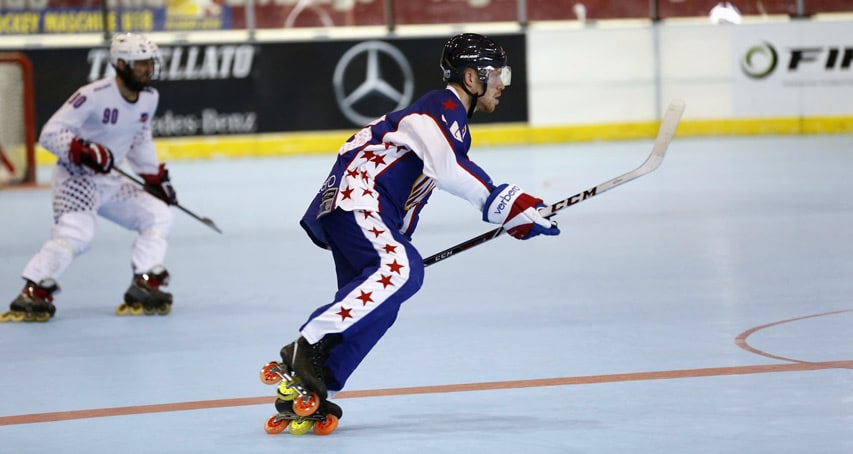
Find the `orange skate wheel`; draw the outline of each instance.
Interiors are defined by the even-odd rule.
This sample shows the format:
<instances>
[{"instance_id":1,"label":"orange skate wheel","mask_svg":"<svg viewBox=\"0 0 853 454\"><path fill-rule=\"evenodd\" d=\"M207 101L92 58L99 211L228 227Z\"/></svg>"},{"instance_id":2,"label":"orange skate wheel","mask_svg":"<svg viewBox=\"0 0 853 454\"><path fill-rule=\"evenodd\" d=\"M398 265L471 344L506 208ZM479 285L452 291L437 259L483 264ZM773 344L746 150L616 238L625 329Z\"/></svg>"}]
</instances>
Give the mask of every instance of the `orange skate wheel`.
<instances>
[{"instance_id":1,"label":"orange skate wheel","mask_svg":"<svg viewBox=\"0 0 853 454\"><path fill-rule=\"evenodd\" d=\"M274 367L277 367L280 363L276 361L271 361L262 367L260 374L260 379L264 384L271 385L275 384L281 381L282 377L278 374L271 371Z\"/></svg>"},{"instance_id":2,"label":"orange skate wheel","mask_svg":"<svg viewBox=\"0 0 853 454\"><path fill-rule=\"evenodd\" d=\"M339 420L336 416L331 414L326 416L324 420L319 421L314 423L313 430L316 435L328 435L335 431L338 425Z\"/></svg>"},{"instance_id":3,"label":"orange skate wheel","mask_svg":"<svg viewBox=\"0 0 853 454\"><path fill-rule=\"evenodd\" d=\"M291 420L285 419L280 419L278 415L272 415L266 422L264 426L265 432L269 434L278 434L283 432L288 426Z\"/></svg>"},{"instance_id":4,"label":"orange skate wheel","mask_svg":"<svg viewBox=\"0 0 853 454\"><path fill-rule=\"evenodd\" d=\"M319 407L319 396L315 393L311 393L311 395L307 398L303 396L297 397L293 402L293 412L300 416L308 416L314 413Z\"/></svg>"}]
</instances>

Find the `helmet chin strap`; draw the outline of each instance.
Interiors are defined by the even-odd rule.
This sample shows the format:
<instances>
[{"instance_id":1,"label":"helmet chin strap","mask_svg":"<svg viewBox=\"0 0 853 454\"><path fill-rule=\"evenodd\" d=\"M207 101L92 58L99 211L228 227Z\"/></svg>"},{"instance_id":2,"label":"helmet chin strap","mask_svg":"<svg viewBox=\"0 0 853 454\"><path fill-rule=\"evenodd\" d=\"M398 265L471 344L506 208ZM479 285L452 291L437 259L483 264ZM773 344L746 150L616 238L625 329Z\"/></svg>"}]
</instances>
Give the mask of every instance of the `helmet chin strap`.
<instances>
[{"instance_id":1,"label":"helmet chin strap","mask_svg":"<svg viewBox=\"0 0 853 454\"><path fill-rule=\"evenodd\" d=\"M463 91L470 96L471 100L468 109L467 114L467 118L472 118L476 107L477 101L479 97L485 95L487 88L487 82L482 81L484 89L482 93L477 94L473 93L469 90L464 82L461 84Z\"/></svg>"}]
</instances>

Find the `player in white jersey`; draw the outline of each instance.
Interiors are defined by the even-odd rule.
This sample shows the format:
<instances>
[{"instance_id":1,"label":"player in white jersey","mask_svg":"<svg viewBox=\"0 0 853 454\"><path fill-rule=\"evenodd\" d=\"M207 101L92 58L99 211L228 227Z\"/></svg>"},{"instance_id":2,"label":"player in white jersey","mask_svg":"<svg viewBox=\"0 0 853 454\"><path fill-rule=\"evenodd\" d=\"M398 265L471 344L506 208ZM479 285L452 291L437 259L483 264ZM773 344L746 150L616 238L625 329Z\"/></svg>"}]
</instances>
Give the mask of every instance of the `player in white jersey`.
<instances>
[{"instance_id":1,"label":"player in white jersey","mask_svg":"<svg viewBox=\"0 0 853 454\"><path fill-rule=\"evenodd\" d=\"M470 202L481 213L484 221L503 225L508 234L520 239L559 234L557 226L536 211L543 202L512 184L494 184L486 172L467 157L471 142L468 120L475 111L494 112L512 78L504 49L488 37L467 32L453 37L445 45L440 62L447 87L429 92L406 108L383 116L353 135L341 148L334 166L300 222L316 245L331 251L335 263L338 287L332 301L316 309L300 329L301 337L281 349L282 362L264 366L261 379L269 384L282 377L277 405L280 415L268 420L268 432L280 429L280 422L292 417L284 401L295 398L292 388L297 383L306 394L317 393L320 432L329 432L329 415L340 418L341 408L326 399L343 388L347 379L395 320L402 303L419 291L424 277L424 261L410 241L431 192L437 187ZM313 411L298 398L292 410L299 414ZM300 422L290 432L305 430Z\"/></svg>"},{"instance_id":2,"label":"player in white jersey","mask_svg":"<svg viewBox=\"0 0 853 454\"><path fill-rule=\"evenodd\" d=\"M131 251L132 282L124 297L125 302L116 309L119 314L167 314L171 309L172 295L159 289L167 284L169 275L163 264L167 248L167 239L173 220L168 205L178 203L165 164L158 163L150 125L158 105L159 94L150 84L158 68L158 47L144 35L127 33L115 36L111 42L110 59L116 74L81 87L54 114L43 127L39 140L42 146L58 158L52 178L54 223L50 238L23 268L22 276L26 283L20 295L11 303L9 311L0 316L0 321L46 321L54 315L53 295L59 291L57 281L74 259L88 249L95 236L96 217L101 216L125 228L138 232ZM144 179L146 192L111 170L126 161Z\"/></svg>"}]
</instances>

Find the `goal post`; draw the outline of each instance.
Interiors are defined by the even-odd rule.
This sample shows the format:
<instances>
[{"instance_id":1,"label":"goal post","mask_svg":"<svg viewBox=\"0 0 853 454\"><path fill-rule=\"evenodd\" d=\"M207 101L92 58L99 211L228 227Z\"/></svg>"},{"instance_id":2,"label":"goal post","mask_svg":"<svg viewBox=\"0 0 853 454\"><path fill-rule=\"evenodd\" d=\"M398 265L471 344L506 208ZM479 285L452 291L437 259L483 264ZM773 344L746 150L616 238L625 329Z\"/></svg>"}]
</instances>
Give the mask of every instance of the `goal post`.
<instances>
[{"instance_id":1,"label":"goal post","mask_svg":"<svg viewBox=\"0 0 853 454\"><path fill-rule=\"evenodd\" d=\"M0 52L0 187L15 184L30 184L35 182L36 171L35 150L35 119L33 74L31 61L21 52Z\"/></svg>"}]
</instances>

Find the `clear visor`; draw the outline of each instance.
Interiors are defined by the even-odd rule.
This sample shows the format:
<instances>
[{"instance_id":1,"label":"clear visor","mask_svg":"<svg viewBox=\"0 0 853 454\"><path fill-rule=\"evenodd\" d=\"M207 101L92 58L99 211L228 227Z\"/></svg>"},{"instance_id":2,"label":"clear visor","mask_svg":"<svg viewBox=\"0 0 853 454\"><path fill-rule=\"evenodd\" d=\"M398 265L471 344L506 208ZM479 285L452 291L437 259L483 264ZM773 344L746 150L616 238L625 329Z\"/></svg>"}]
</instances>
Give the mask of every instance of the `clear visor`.
<instances>
[{"instance_id":1,"label":"clear visor","mask_svg":"<svg viewBox=\"0 0 853 454\"><path fill-rule=\"evenodd\" d=\"M506 66L498 68L488 66L482 69L487 71L488 77L488 81L491 83L495 83L499 81L505 86L510 86L512 77L511 70L511 66Z\"/></svg>"},{"instance_id":2,"label":"clear visor","mask_svg":"<svg viewBox=\"0 0 853 454\"><path fill-rule=\"evenodd\" d=\"M159 58L155 57L156 58L152 58L140 60L130 61L128 66L133 70L138 66L150 66L151 70L150 76L153 81L159 78L161 66Z\"/></svg>"}]
</instances>

